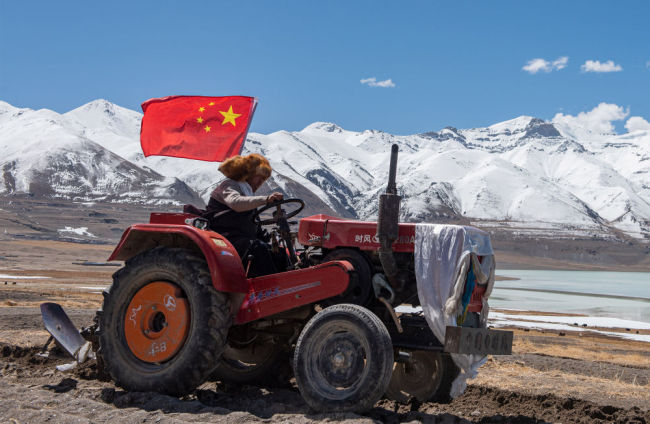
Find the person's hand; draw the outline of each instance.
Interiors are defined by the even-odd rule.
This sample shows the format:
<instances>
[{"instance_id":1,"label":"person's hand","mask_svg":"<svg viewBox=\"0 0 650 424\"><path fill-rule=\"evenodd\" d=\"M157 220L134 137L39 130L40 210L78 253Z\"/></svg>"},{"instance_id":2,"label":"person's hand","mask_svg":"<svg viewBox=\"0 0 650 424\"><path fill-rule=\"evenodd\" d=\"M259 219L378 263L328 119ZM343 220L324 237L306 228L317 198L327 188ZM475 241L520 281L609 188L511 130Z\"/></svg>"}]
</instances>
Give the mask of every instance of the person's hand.
<instances>
[{"instance_id":1,"label":"person's hand","mask_svg":"<svg viewBox=\"0 0 650 424\"><path fill-rule=\"evenodd\" d=\"M268 204L274 203L274 202L283 200L283 194L279 192L275 192L273 193L267 197L266 202Z\"/></svg>"}]
</instances>

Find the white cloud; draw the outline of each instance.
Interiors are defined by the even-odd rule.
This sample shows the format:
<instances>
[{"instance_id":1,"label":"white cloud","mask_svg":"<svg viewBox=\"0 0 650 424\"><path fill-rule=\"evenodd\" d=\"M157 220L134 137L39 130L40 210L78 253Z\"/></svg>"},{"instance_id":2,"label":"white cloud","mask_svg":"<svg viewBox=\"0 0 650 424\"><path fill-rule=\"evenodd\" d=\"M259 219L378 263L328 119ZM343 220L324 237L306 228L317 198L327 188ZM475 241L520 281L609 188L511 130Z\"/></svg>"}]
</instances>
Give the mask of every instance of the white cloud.
<instances>
[{"instance_id":1,"label":"white cloud","mask_svg":"<svg viewBox=\"0 0 650 424\"><path fill-rule=\"evenodd\" d=\"M366 84L371 87L375 87L390 88L395 87L395 85L392 81L392 79L388 79L383 81L377 81L375 77L371 77L371 78L362 79L360 80L361 84Z\"/></svg>"},{"instance_id":2,"label":"white cloud","mask_svg":"<svg viewBox=\"0 0 650 424\"><path fill-rule=\"evenodd\" d=\"M522 69L532 74L534 74L540 71L550 72L551 68L549 62L545 60L540 58L536 58L529 61Z\"/></svg>"},{"instance_id":3,"label":"white cloud","mask_svg":"<svg viewBox=\"0 0 650 424\"><path fill-rule=\"evenodd\" d=\"M602 63L599 61L587 60L581 67L582 72L596 72L600 73L613 72L619 72L623 70L621 66L616 64L611 60Z\"/></svg>"},{"instance_id":4,"label":"white cloud","mask_svg":"<svg viewBox=\"0 0 650 424\"><path fill-rule=\"evenodd\" d=\"M568 62L568 58L567 56L563 56L553 61L552 65L556 70L560 70L566 67L566 66Z\"/></svg>"},{"instance_id":5,"label":"white cloud","mask_svg":"<svg viewBox=\"0 0 650 424\"><path fill-rule=\"evenodd\" d=\"M650 123L643 118L638 116L633 116L628 119L624 127L630 132L641 130L650 130Z\"/></svg>"},{"instance_id":6,"label":"white cloud","mask_svg":"<svg viewBox=\"0 0 650 424\"><path fill-rule=\"evenodd\" d=\"M601 103L589 112L581 112L576 116L558 113L553 117L552 122L565 125L571 127L580 127L595 133L605 134L614 132L614 126L611 121L623 120L628 116L629 112L622 107L615 104Z\"/></svg>"},{"instance_id":7,"label":"white cloud","mask_svg":"<svg viewBox=\"0 0 650 424\"><path fill-rule=\"evenodd\" d=\"M647 61L646 63L646 67L650 69L650 61Z\"/></svg>"},{"instance_id":8,"label":"white cloud","mask_svg":"<svg viewBox=\"0 0 650 424\"><path fill-rule=\"evenodd\" d=\"M560 70L566 67L569 58L566 56L562 56L551 62L541 58L532 59L521 69L531 74L535 74L541 71L548 73L554 70Z\"/></svg>"}]
</instances>

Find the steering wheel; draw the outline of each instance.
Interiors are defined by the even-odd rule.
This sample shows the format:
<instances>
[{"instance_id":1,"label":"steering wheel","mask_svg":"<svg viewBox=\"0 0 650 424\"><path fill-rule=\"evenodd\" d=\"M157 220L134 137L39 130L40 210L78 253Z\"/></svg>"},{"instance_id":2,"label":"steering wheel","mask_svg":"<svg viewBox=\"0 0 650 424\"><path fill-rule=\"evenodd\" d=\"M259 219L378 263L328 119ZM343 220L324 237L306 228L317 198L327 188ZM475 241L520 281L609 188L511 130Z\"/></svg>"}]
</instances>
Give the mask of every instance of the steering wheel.
<instances>
[{"instance_id":1,"label":"steering wheel","mask_svg":"<svg viewBox=\"0 0 650 424\"><path fill-rule=\"evenodd\" d=\"M296 198L291 198L289 199L285 199L271 203L260 208L256 210L256 212L251 216L254 222L260 225L264 225L277 224L280 219L282 214L274 213L273 218L266 219L264 220L260 219L260 215L267 210L275 207L277 211L281 211L281 206L285 204L292 203L298 203L300 206L296 209L285 215L283 218L287 220L295 216L302 211L305 205L303 200Z\"/></svg>"}]
</instances>

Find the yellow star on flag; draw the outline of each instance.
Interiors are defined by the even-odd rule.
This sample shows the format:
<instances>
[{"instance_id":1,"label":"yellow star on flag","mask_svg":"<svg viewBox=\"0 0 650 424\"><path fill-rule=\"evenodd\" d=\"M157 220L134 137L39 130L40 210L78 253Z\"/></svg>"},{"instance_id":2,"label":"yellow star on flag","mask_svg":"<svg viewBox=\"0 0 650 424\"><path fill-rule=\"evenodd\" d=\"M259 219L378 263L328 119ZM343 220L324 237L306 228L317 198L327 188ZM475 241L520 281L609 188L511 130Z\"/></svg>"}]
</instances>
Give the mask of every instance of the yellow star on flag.
<instances>
[{"instance_id":1,"label":"yellow star on flag","mask_svg":"<svg viewBox=\"0 0 650 424\"><path fill-rule=\"evenodd\" d=\"M233 112L232 108L232 104L227 112L221 111L219 111L224 117L222 124L223 125L229 122L234 126L236 126L236 124L235 119L242 115L241 114L237 114Z\"/></svg>"},{"instance_id":2,"label":"yellow star on flag","mask_svg":"<svg viewBox=\"0 0 650 424\"><path fill-rule=\"evenodd\" d=\"M206 109L204 107L200 107L199 110L199 112L202 112Z\"/></svg>"},{"instance_id":3,"label":"yellow star on flag","mask_svg":"<svg viewBox=\"0 0 650 424\"><path fill-rule=\"evenodd\" d=\"M209 105L209 106L213 106L215 103L214 102L210 102Z\"/></svg>"},{"instance_id":4,"label":"yellow star on flag","mask_svg":"<svg viewBox=\"0 0 650 424\"><path fill-rule=\"evenodd\" d=\"M203 121L203 119L204 118L201 117L197 118L197 122L200 123L204 122Z\"/></svg>"},{"instance_id":5,"label":"yellow star on flag","mask_svg":"<svg viewBox=\"0 0 650 424\"><path fill-rule=\"evenodd\" d=\"M206 132L206 133L210 131L211 129L211 127L206 125L204 128L204 129Z\"/></svg>"}]
</instances>

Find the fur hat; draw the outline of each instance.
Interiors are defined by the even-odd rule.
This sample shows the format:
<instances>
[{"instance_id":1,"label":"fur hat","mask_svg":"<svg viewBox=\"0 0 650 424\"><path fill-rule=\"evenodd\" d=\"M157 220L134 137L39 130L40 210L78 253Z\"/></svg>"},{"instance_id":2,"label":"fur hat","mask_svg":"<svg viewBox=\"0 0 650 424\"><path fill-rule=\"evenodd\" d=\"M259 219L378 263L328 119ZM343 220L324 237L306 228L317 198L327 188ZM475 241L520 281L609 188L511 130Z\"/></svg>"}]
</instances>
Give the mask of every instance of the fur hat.
<instances>
[{"instance_id":1,"label":"fur hat","mask_svg":"<svg viewBox=\"0 0 650 424\"><path fill-rule=\"evenodd\" d=\"M255 175L260 175L266 179L270 177L272 169L268 160L264 156L254 153L247 156L236 155L222 162L218 169L228 178L238 181L244 181Z\"/></svg>"}]
</instances>

